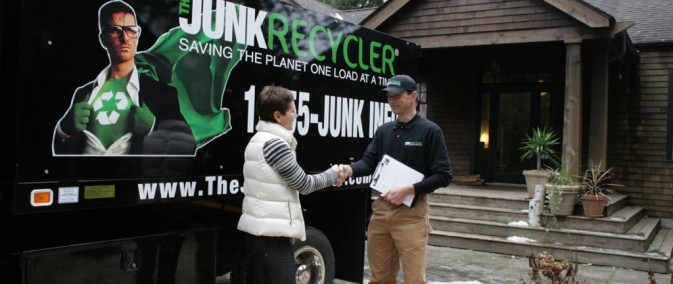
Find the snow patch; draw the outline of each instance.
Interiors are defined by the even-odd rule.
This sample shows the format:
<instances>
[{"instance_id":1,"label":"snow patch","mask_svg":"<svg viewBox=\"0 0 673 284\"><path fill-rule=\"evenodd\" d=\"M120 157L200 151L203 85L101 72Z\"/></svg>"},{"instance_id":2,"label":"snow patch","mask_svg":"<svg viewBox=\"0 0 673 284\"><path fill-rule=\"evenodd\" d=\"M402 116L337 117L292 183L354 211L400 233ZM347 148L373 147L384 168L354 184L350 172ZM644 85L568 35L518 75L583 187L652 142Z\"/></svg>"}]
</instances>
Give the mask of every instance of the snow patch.
<instances>
[{"instance_id":1,"label":"snow patch","mask_svg":"<svg viewBox=\"0 0 673 284\"><path fill-rule=\"evenodd\" d=\"M470 281L457 281L445 282L429 281L428 284L485 284L481 282L476 280L472 280ZM367 279L365 279L363 283L364 284L368 284L369 280Z\"/></svg>"},{"instance_id":2,"label":"snow patch","mask_svg":"<svg viewBox=\"0 0 673 284\"><path fill-rule=\"evenodd\" d=\"M483 284L482 282L474 280L470 281L461 281L443 282L435 282L431 281L427 283L429 284Z\"/></svg>"},{"instance_id":3,"label":"snow patch","mask_svg":"<svg viewBox=\"0 0 673 284\"><path fill-rule=\"evenodd\" d=\"M508 223L509 226L516 226L523 227L527 227L530 225L527 222L519 220L520 221L516 221Z\"/></svg>"},{"instance_id":4,"label":"snow patch","mask_svg":"<svg viewBox=\"0 0 673 284\"><path fill-rule=\"evenodd\" d=\"M523 243L527 243L536 242L536 240L529 239L524 237L512 236L508 237L507 236L507 240L512 242Z\"/></svg>"}]
</instances>

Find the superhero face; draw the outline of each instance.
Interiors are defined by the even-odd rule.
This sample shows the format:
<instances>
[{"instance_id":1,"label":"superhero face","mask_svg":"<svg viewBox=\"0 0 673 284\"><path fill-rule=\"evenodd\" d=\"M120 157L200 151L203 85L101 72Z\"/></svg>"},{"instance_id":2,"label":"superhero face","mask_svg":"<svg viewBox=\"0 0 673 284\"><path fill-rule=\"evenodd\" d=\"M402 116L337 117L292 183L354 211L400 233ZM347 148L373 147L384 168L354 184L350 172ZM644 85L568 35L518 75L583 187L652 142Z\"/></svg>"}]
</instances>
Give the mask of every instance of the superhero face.
<instances>
[{"instance_id":1,"label":"superhero face","mask_svg":"<svg viewBox=\"0 0 673 284\"><path fill-rule=\"evenodd\" d=\"M100 35L102 44L108 52L111 63L116 64L132 61L137 51L137 46L140 33L140 29L137 25L135 17L131 14L122 12L112 14L111 18L107 21L107 25L102 30Z\"/></svg>"}]
</instances>

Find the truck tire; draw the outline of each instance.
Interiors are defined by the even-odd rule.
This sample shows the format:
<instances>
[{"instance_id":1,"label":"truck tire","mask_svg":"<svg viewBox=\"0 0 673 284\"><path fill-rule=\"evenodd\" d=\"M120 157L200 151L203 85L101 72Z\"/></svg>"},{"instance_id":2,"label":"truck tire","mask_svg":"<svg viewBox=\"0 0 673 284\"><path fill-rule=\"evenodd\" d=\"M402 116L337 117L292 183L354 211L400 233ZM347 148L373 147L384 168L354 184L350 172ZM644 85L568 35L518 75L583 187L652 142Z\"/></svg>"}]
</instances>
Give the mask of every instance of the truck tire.
<instances>
[{"instance_id":1,"label":"truck tire","mask_svg":"<svg viewBox=\"0 0 673 284\"><path fill-rule=\"evenodd\" d=\"M319 230L313 227L307 226L306 231L306 241L295 241L293 247L295 259L295 263L297 267L296 274L297 284L312 284L333 283L334 278L335 264L334 253L328 238Z\"/></svg>"},{"instance_id":2,"label":"truck tire","mask_svg":"<svg viewBox=\"0 0 673 284\"><path fill-rule=\"evenodd\" d=\"M321 284L325 283L329 284L333 283L335 267L334 253L328 238L319 230L310 226L306 228L306 241L295 241L293 248L295 260L295 264L297 268L295 276L297 284ZM250 273L251 269L251 255L244 245L238 247L233 258L230 277L231 284L240 284L251 283Z\"/></svg>"}]
</instances>

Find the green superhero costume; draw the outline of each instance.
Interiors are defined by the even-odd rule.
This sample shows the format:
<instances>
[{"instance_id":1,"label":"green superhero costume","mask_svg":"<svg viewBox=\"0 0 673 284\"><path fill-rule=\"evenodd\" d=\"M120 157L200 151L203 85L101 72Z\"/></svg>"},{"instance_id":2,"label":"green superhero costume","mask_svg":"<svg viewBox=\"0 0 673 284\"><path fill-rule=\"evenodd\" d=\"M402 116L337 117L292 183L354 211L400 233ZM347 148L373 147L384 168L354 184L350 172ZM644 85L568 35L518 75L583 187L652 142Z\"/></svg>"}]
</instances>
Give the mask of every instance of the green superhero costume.
<instances>
[{"instance_id":1,"label":"green superhero costume","mask_svg":"<svg viewBox=\"0 0 673 284\"><path fill-rule=\"evenodd\" d=\"M223 39L210 39L201 32L196 35L187 34L178 27L170 30L161 36L152 47L136 55L136 65L141 73L152 76L158 81L166 83L177 89L180 106L180 110L185 118L197 142L197 147L201 147L231 129L230 115L229 110L221 105L225 89L232 70L239 61L239 50L244 48L244 45L224 41ZM181 40L189 43L196 42L203 44L210 44L220 47L230 47L232 52L230 59L216 55L201 54L180 48Z\"/></svg>"}]
</instances>

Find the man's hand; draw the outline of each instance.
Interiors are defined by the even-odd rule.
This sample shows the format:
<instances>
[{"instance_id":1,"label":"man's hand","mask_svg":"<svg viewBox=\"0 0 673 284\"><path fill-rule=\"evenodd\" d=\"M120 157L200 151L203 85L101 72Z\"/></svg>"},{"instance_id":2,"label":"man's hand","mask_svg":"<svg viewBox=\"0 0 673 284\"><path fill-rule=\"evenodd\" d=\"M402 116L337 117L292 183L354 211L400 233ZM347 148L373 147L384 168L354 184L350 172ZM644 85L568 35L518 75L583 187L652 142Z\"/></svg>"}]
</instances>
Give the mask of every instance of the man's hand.
<instances>
[{"instance_id":1,"label":"man's hand","mask_svg":"<svg viewBox=\"0 0 673 284\"><path fill-rule=\"evenodd\" d=\"M76 103L73 107L74 117L74 127L76 132L80 132L86 129L90 119L92 108L87 102Z\"/></svg>"},{"instance_id":2,"label":"man's hand","mask_svg":"<svg viewBox=\"0 0 673 284\"><path fill-rule=\"evenodd\" d=\"M415 191L413 185L407 185L407 186L391 188L390 190L380 195L381 198L393 204L398 205L402 203L408 194L409 195L415 194Z\"/></svg>"},{"instance_id":3,"label":"man's hand","mask_svg":"<svg viewBox=\"0 0 673 284\"><path fill-rule=\"evenodd\" d=\"M133 114L133 131L134 135L138 135L143 136L147 135L151 131L154 124L156 118L149 108L143 103L142 107L133 106L131 111Z\"/></svg>"},{"instance_id":4,"label":"man's hand","mask_svg":"<svg viewBox=\"0 0 673 284\"><path fill-rule=\"evenodd\" d=\"M337 165L340 167L341 171L340 175L338 176L339 182L338 181L339 186L343 184L348 177L352 176L353 172L352 173L352 169L349 165L339 164L341 165Z\"/></svg>"},{"instance_id":5,"label":"man's hand","mask_svg":"<svg viewBox=\"0 0 673 284\"><path fill-rule=\"evenodd\" d=\"M344 175L344 179L352 176L353 174L352 167L351 169L350 165L341 164L340 166L342 167Z\"/></svg>"},{"instance_id":6,"label":"man's hand","mask_svg":"<svg viewBox=\"0 0 673 284\"><path fill-rule=\"evenodd\" d=\"M330 168L335 172L337 180L334 186L339 187L340 187L345 179L343 178L344 174L343 169L341 165L334 165Z\"/></svg>"}]
</instances>

